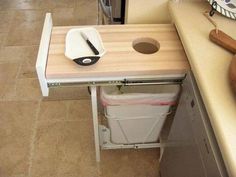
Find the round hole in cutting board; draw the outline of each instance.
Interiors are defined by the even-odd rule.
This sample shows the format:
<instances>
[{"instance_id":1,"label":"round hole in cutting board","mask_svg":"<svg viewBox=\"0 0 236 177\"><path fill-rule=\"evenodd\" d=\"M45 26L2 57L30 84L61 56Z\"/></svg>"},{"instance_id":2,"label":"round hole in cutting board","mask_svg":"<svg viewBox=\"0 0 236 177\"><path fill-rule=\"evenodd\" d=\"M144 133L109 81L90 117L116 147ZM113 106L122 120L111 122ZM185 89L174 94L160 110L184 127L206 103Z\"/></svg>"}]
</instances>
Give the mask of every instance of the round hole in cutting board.
<instances>
[{"instance_id":1,"label":"round hole in cutting board","mask_svg":"<svg viewBox=\"0 0 236 177\"><path fill-rule=\"evenodd\" d=\"M139 38L133 41L133 47L137 52L145 54L152 54L158 51L160 47L160 46L159 42L151 38Z\"/></svg>"}]
</instances>

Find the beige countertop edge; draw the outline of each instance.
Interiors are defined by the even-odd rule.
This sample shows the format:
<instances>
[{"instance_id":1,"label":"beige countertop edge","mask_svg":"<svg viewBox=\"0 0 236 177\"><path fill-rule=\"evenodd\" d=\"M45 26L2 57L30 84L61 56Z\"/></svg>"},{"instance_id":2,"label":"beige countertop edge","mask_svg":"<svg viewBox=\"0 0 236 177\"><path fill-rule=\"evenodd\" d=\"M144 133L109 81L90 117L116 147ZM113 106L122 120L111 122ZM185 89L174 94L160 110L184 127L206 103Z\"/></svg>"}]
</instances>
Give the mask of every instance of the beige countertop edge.
<instances>
[{"instance_id":1,"label":"beige countertop edge","mask_svg":"<svg viewBox=\"0 0 236 177\"><path fill-rule=\"evenodd\" d=\"M194 75L196 80L210 119L213 129L224 159L229 176L236 177L236 100L228 82L228 67L233 55L221 48L210 42L208 38L208 34L213 27L209 22L201 13L209 9L208 3L200 2L184 2L178 4L173 2L169 2L169 8L173 21L175 24L184 47ZM236 22L217 14L214 15L214 19L222 30L236 39L236 30L231 30L236 28Z\"/></svg>"}]
</instances>

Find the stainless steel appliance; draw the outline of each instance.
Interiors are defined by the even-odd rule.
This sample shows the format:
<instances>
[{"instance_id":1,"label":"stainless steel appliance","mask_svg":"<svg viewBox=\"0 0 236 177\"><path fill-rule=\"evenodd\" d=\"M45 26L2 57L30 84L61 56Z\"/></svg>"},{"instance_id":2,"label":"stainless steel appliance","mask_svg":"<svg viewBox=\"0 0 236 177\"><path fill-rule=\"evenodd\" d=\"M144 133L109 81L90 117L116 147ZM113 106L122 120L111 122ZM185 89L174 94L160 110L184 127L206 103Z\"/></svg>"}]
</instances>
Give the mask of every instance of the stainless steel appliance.
<instances>
[{"instance_id":1,"label":"stainless steel appliance","mask_svg":"<svg viewBox=\"0 0 236 177\"><path fill-rule=\"evenodd\" d=\"M173 123L170 132L167 142L167 146L164 150L160 165L160 169L161 177L228 177L227 172L218 146L206 111L204 105L197 87L195 83L194 77L190 74L188 74L187 78L184 80L182 93Z\"/></svg>"},{"instance_id":2,"label":"stainless steel appliance","mask_svg":"<svg viewBox=\"0 0 236 177\"><path fill-rule=\"evenodd\" d=\"M105 18L107 18L108 24L124 24L125 12L125 6L126 0L99 0L99 3L102 11Z\"/></svg>"}]
</instances>

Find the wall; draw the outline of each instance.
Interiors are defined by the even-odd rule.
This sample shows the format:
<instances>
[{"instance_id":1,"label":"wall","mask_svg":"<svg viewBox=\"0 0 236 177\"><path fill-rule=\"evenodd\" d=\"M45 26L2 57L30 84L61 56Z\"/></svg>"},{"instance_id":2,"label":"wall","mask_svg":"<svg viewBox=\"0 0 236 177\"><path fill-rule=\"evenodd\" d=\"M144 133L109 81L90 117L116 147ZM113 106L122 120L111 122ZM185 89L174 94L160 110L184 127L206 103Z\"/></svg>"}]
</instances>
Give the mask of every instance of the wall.
<instances>
[{"instance_id":1,"label":"wall","mask_svg":"<svg viewBox=\"0 0 236 177\"><path fill-rule=\"evenodd\" d=\"M139 24L144 23L148 24L157 23L169 23L172 21L171 20L168 9L168 1L170 0L126 0L126 6L125 23L132 24ZM172 0L177 2L188 1L207 1L205 0Z\"/></svg>"}]
</instances>

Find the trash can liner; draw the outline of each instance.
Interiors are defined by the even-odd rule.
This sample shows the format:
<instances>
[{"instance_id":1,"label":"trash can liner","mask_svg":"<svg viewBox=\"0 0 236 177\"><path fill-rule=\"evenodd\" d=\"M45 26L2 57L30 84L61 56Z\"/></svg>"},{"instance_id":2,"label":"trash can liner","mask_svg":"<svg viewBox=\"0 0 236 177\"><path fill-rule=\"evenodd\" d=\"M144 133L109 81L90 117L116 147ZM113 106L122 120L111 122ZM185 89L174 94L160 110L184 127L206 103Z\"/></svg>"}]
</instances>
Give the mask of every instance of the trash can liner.
<instances>
[{"instance_id":1,"label":"trash can liner","mask_svg":"<svg viewBox=\"0 0 236 177\"><path fill-rule=\"evenodd\" d=\"M104 106L113 105L131 105L137 104L158 105L174 105L176 104L176 100L178 96L179 88L179 87L172 87L172 91L168 88L170 87L164 87L168 89L160 90L153 90L154 87L144 86L146 87L145 91L142 87L136 85L135 89L134 87L131 89L127 87L124 87L124 89L118 90L117 87L102 87L101 90L101 94L100 96L102 105ZM135 90L135 93L130 92L133 90ZM173 88L175 89L174 91Z\"/></svg>"}]
</instances>

